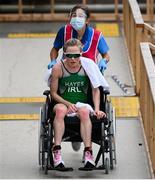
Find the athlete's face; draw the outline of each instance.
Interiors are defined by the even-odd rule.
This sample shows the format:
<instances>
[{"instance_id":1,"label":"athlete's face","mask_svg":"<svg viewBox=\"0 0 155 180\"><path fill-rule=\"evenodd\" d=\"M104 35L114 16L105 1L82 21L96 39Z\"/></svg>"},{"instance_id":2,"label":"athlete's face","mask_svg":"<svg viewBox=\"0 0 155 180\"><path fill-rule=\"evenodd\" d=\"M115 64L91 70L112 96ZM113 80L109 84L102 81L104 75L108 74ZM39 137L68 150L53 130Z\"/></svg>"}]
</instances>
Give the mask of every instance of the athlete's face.
<instances>
[{"instance_id":1,"label":"athlete's face","mask_svg":"<svg viewBox=\"0 0 155 180\"><path fill-rule=\"evenodd\" d=\"M78 46L71 46L67 48L66 51L65 55L66 57L66 61L69 66L73 68L76 68L74 67L79 66L80 62L80 58L81 54L80 50Z\"/></svg>"}]
</instances>

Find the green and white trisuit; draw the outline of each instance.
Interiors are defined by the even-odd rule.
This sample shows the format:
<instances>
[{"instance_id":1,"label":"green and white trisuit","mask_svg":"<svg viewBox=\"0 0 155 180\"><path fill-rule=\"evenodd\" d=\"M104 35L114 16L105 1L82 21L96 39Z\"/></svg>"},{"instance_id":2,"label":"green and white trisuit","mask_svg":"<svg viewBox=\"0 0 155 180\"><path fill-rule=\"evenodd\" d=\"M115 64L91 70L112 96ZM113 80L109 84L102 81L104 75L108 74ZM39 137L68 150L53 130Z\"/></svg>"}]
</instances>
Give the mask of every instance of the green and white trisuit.
<instances>
[{"instance_id":1,"label":"green and white trisuit","mask_svg":"<svg viewBox=\"0 0 155 180\"><path fill-rule=\"evenodd\" d=\"M59 80L59 92L61 97L66 100L72 103L76 104L77 102L81 102L86 103L87 101L87 95L88 89L89 79L84 70L82 66L79 69L76 73L72 73L67 70L63 62L64 61L61 61L62 65L62 76Z\"/></svg>"}]
</instances>

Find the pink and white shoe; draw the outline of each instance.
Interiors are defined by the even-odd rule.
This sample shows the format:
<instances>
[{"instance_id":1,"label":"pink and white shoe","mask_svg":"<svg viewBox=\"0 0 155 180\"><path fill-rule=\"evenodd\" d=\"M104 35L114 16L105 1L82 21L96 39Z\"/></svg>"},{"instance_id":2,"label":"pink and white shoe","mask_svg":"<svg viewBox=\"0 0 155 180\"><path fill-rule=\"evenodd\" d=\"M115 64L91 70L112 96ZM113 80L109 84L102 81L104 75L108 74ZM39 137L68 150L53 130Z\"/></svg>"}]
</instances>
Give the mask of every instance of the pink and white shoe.
<instances>
[{"instance_id":1,"label":"pink and white shoe","mask_svg":"<svg viewBox=\"0 0 155 180\"><path fill-rule=\"evenodd\" d=\"M54 152L53 150L53 155L54 155L53 159L54 163L54 167L58 167L62 168L66 167L64 165L64 163L61 156L61 150L55 150Z\"/></svg>"},{"instance_id":2,"label":"pink and white shoe","mask_svg":"<svg viewBox=\"0 0 155 180\"><path fill-rule=\"evenodd\" d=\"M86 151L85 150L84 161L84 167L87 168L94 168L95 166L94 157L93 159L92 151L88 151L90 150Z\"/></svg>"}]
</instances>

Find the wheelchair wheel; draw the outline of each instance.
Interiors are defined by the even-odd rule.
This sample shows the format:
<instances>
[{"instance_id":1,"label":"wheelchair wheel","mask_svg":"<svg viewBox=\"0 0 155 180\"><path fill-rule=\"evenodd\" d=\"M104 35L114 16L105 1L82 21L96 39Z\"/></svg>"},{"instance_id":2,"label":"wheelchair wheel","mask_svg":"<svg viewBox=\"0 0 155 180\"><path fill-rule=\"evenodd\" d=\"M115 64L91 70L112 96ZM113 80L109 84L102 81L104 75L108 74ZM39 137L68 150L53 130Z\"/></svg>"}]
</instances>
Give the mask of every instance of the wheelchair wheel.
<instances>
[{"instance_id":1,"label":"wheelchair wheel","mask_svg":"<svg viewBox=\"0 0 155 180\"><path fill-rule=\"evenodd\" d=\"M47 147L47 142L46 133L45 122L47 118L47 106L48 105L44 104L40 111L39 127L39 144L38 142L39 148L39 164L42 168L43 170L45 166L45 158L46 154L45 154Z\"/></svg>"},{"instance_id":2,"label":"wheelchair wheel","mask_svg":"<svg viewBox=\"0 0 155 180\"><path fill-rule=\"evenodd\" d=\"M110 133L115 134L116 132L116 121L115 116L116 118L115 111L114 106L113 108L111 102L107 101L106 106L106 111L108 120L112 125L110 127Z\"/></svg>"},{"instance_id":3,"label":"wheelchair wheel","mask_svg":"<svg viewBox=\"0 0 155 180\"><path fill-rule=\"evenodd\" d=\"M114 161L116 165L116 151L115 140L114 136L110 136L109 139L109 150L110 164L110 169L113 169L114 167Z\"/></svg>"},{"instance_id":4,"label":"wheelchair wheel","mask_svg":"<svg viewBox=\"0 0 155 180\"><path fill-rule=\"evenodd\" d=\"M108 103L107 101L107 106L106 108L108 116L109 122L110 122L110 126L108 131L109 143L109 149L110 165L110 169L113 169L114 167L114 161L116 165L116 152L115 137L116 128L115 113L114 109L109 101Z\"/></svg>"},{"instance_id":5,"label":"wheelchair wheel","mask_svg":"<svg viewBox=\"0 0 155 180\"><path fill-rule=\"evenodd\" d=\"M101 166L105 167L105 135L106 137L105 131L105 127L104 123L101 123L101 145L102 149L101 147L102 161L102 165Z\"/></svg>"},{"instance_id":6,"label":"wheelchair wheel","mask_svg":"<svg viewBox=\"0 0 155 180\"><path fill-rule=\"evenodd\" d=\"M45 152L45 160L44 158L45 165L44 163L45 170L45 174L48 174L48 170L52 165L53 167L53 162L51 162L51 157L53 160L52 156L51 147L52 147L51 142L51 125L50 122L46 128L46 142L47 146Z\"/></svg>"},{"instance_id":7,"label":"wheelchair wheel","mask_svg":"<svg viewBox=\"0 0 155 180\"><path fill-rule=\"evenodd\" d=\"M39 165L43 167L41 168L44 168L44 159L45 155L44 152L45 154L44 149L44 130L43 126L42 121L44 117L44 112L43 114L44 108L44 107L40 109L40 113L39 124L39 132L38 137L39 143L38 141L39 148L37 149L39 149L38 153Z\"/></svg>"}]
</instances>

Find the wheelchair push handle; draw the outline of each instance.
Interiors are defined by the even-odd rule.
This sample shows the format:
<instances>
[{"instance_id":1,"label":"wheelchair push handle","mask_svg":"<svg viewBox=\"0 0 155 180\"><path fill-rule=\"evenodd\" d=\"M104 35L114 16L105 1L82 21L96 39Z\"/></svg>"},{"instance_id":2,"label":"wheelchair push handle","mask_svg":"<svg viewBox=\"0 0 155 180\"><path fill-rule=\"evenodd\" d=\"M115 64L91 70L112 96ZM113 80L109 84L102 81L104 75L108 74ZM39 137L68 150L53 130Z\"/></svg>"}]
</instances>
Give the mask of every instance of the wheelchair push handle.
<instances>
[{"instance_id":1,"label":"wheelchair push handle","mask_svg":"<svg viewBox=\"0 0 155 180\"><path fill-rule=\"evenodd\" d=\"M43 93L43 95L48 96L50 95L50 90L45 90Z\"/></svg>"}]
</instances>

